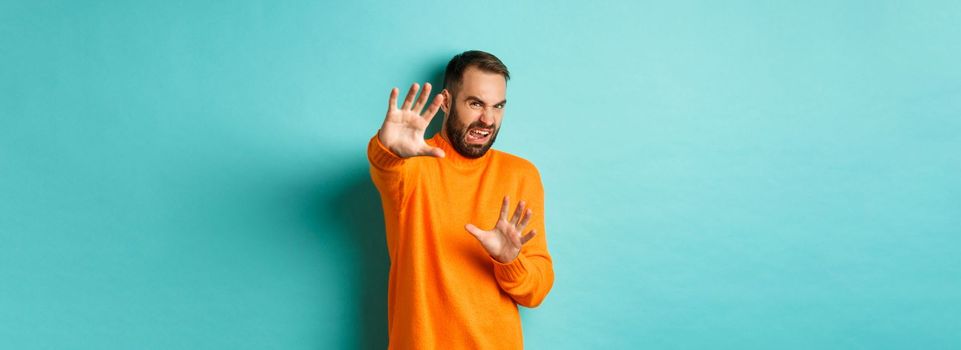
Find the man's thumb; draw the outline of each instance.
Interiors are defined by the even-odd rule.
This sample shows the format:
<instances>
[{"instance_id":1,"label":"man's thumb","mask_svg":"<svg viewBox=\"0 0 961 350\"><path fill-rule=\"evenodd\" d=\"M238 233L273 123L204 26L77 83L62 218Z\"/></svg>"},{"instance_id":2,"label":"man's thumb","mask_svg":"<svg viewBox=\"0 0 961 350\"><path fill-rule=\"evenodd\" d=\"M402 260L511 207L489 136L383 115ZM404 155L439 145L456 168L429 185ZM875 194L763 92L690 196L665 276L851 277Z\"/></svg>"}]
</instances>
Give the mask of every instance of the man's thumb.
<instances>
[{"instance_id":1,"label":"man's thumb","mask_svg":"<svg viewBox=\"0 0 961 350\"><path fill-rule=\"evenodd\" d=\"M480 239L481 237L484 233L485 232L472 224L467 224L465 227L466 230L475 237L475 238Z\"/></svg>"},{"instance_id":2,"label":"man's thumb","mask_svg":"<svg viewBox=\"0 0 961 350\"><path fill-rule=\"evenodd\" d=\"M431 149L430 152L432 156L440 158L444 158L445 157L445 153L441 148L435 147Z\"/></svg>"}]
</instances>

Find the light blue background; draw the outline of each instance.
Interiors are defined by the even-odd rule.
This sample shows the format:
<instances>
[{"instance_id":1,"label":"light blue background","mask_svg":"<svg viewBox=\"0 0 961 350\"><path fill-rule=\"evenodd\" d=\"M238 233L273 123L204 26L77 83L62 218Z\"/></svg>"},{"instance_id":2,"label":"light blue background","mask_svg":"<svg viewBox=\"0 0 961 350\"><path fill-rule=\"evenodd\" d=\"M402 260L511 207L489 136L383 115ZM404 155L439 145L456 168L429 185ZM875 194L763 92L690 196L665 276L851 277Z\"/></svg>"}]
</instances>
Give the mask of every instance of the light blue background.
<instances>
[{"instance_id":1,"label":"light blue background","mask_svg":"<svg viewBox=\"0 0 961 350\"><path fill-rule=\"evenodd\" d=\"M382 122L390 87L430 80L439 85L446 60L463 49L495 52L511 68L507 111L496 147L528 158L539 167L547 192L547 233L557 275L555 287L541 308L522 311L526 344L532 349L961 349L961 25L960 2L793 1L789 2L459 2L343 2L45 1L0 2L0 347L7 349L320 349L383 348L386 334L386 253L378 198L367 173L365 144Z\"/></svg>"}]
</instances>

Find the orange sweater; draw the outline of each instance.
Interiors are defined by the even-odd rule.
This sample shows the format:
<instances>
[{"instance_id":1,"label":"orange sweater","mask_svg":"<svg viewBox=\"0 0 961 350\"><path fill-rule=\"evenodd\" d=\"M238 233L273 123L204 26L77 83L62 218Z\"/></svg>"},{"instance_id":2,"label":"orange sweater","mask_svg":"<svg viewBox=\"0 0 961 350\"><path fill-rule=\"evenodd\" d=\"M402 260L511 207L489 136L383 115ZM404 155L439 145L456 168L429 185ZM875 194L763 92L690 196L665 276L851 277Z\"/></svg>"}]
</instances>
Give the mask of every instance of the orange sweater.
<instances>
[{"instance_id":1,"label":"orange sweater","mask_svg":"<svg viewBox=\"0 0 961 350\"><path fill-rule=\"evenodd\" d=\"M390 260L388 299L388 324L391 349L521 349L523 345L520 318L516 304L534 308L543 301L553 284L554 273L545 238L543 189L538 171L531 163L519 157L492 149L478 159L463 158L439 133L426 142L445 151L446 158L422 157L400 158L387 149L376 135L369 141L368 150L371 176L381 195L385 219L387 244ZM522 199L535 214L525 230L536 229L537 235L524 245L518 257L511 263L502 264L493 259L464 227L468 222L486 230L492 228L497 219L504 195L510 195L510 213Z\"/></svg>"}]
</instances>

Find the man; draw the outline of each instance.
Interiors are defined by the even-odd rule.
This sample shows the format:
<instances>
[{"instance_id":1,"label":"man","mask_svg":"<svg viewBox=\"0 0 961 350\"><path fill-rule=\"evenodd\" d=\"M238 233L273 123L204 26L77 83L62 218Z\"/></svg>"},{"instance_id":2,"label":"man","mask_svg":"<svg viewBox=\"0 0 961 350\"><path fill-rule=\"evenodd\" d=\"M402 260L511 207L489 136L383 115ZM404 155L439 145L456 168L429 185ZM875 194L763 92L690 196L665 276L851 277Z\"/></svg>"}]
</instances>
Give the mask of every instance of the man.
<instances>
[{"instance_id":1,"label":"man","mask_svg":"<svg viewBox=\"0 0 961 350\"><path fill-rule=\"evenodd\" d=\"M431 86L428 82L417 99L419 84L413 83L401 107L397 106L398 88L391 89L387 114L382 126L368 146L371 176L381 195L385 217L387 244L391 262L388 295L388 324L391 349L519 349L523 347L520 318L516 304L536 308L552 288L554 274L545 239L543 189L538 171L531 163L517 156L491 149L501 126L504 111L508 70L497 57L482 51L468 51L453 57L445 70L444 89L427 107ZM428 140L424 139L425 130L439 108L445 112L442 130Z\"/></svg>"}]
</instances>

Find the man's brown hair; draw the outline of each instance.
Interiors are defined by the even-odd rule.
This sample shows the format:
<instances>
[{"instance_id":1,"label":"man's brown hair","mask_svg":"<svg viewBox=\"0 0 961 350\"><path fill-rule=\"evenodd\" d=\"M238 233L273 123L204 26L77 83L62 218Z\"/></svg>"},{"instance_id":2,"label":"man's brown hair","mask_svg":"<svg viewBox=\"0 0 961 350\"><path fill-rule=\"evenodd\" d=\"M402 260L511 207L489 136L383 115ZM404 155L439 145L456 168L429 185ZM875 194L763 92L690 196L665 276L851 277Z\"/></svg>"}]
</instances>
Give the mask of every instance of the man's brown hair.
<instances>
[{"instance_id":1,"label":"man's brown hair","mask_svg":"<svg viewBox=\"0 0 961 350\"><path fill-rule=\"evenodd\" d=\"M466 69L470 67L475 67L486 72L499 74L503 76L505 80L509 80L509 71L502 61L492 54L482 51L474 50L470 50L454 56L447 65L445 72L444 83L444 87L454 94L455 90L459 89L463 79L463 74Z\"/></svg>"}]
</instances>

